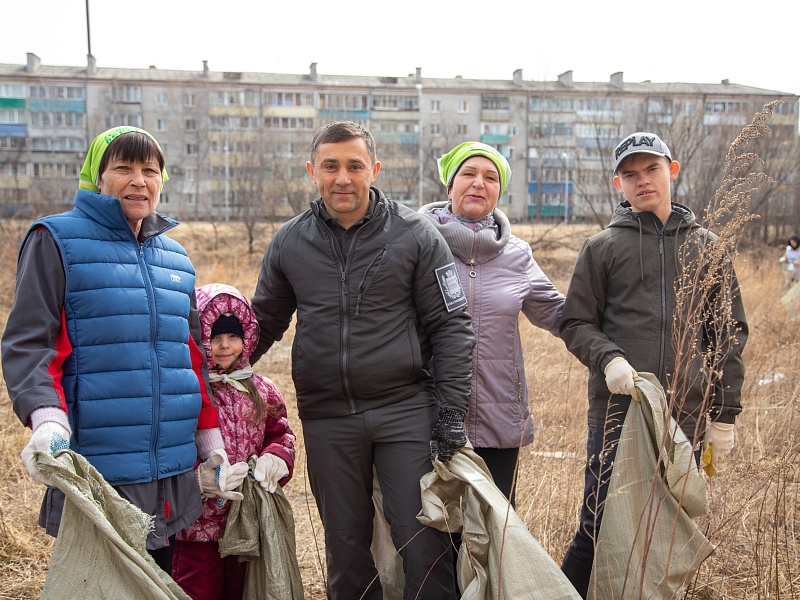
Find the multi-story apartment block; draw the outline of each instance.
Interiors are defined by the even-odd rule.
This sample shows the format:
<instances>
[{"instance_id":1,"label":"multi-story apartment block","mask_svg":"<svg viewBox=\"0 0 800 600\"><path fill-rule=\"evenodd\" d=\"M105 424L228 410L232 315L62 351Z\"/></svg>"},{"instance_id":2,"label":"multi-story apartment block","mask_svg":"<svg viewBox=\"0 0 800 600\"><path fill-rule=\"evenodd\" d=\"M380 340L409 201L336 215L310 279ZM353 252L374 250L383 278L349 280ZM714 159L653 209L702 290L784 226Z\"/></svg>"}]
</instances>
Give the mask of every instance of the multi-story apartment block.
<instances>
[{"instance_id":1,"label":"multi-story apartment block","mask_svg":"<svg viewBox=\"0 0 800 600\"><path fill-rule=\"evenodd\" d=\"M320 75L313 63L308 73L299 75L211 71L205 61L200 71L99 68L91 56L88 67L43 66L34 54L28 54L26 65L0 64L0 209L6 214L62 208L73 200L80 165L91 138L106 128L123 123L145 128L159 140L166 154L170 179L161 197L163 211L179 218L238 218L245 214L283 218L301 211L315 194L305 170L310 140L317 127L336 119L359 121L374 134L383 166L378 184L389 196L413 206L445 198L445 190L438 181L436 158L461 141L479 140L494 146L509 159L514 175L500 206L512 219L589 218L608 212L617 198L611 186L611 149L625 134L639 130L655 131L671 144L676 157L684 160L682 196L708 198L708 172L717 168L735 134L767 103L778 99L771 122L772 134L784 144L794 145L798 130L798 96L729 83L709 84L625 82L621 73L613 74L608 82L576 83L568 71L553 81L526 81L518 69L509 80L422 78L421 69L405 77Z\"/></svg>"}]
</instances>

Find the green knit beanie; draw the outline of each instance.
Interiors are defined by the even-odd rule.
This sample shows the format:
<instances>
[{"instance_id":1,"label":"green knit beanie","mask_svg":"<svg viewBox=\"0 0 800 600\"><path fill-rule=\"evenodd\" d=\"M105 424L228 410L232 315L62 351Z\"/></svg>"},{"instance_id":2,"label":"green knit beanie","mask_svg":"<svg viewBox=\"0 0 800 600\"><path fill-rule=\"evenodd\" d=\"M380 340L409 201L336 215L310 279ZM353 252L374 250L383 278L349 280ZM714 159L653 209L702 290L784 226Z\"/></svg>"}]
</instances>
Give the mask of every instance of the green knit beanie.
<instances>
[{"instance_id":1,"label":"green knit beanie","mask_svg":"<svg viewBox=\"0 0 800 600\"><path fill-rule=\"evenodd\" d=\"M146 131L135 127L125 126L120 126L108 130L96 137L91 144L83 166L80 172L79 188L87 190L97 192L97 184L99 175L99 169L102 158L105 152L112 141L121 135L133 132L144 134L151 138L160 149L158 143L152 135ZM168 179L168 175L165 166L162 172L162 186Z\"/></svg>"},{"instance_id":2,"label":"green knit beanie","mask_svg":"<svg viewBox=\"0 0 800 600\"><path fill-rule=\"evenodd\" d=\"M493 147L479 142L463 142L437 160L440 179L443 184L448 187L459 168L464 161L473 156L484 156L493 162L497 168L500 176L500 196L504 194L512 174L510 166L506 158Z\"/></svg>"}]
</instances>

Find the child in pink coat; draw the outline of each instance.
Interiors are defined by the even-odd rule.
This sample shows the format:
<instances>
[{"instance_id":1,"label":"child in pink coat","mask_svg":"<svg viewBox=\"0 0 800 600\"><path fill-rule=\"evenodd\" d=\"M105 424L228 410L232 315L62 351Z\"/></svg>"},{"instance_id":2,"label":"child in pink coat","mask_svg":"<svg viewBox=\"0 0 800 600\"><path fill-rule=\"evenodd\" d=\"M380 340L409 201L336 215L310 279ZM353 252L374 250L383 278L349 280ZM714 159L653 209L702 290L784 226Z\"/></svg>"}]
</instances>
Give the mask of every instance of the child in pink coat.
<instances>
[{"instance_id":1,"label":"child in pink coat","mask_svg":"<svg viewBox=\"0 0 800 600\"><path fill-rule=\"evenodd\" d=\"M202 327L202 340L206 353L214 402L218 406L220 427L230 463L239 470L240 482L247 475L246 462L253 454L258 456L253 476L264 489L271 493L288 482L292 474L295 454L294 447L295 437L288 424L286 406L278 389L270 379L253 373L249 358L258 341L259 328L248 300L235 288L221 284L209 284L196 289L198 310ZM177 534L174 549L172 577L195 600L241 599L247 563L240 563L236 556L220 557L218 542L224 532L230 503L218 503L217 497L204 500L201 517Z\"/></svg>"}]
</instances>

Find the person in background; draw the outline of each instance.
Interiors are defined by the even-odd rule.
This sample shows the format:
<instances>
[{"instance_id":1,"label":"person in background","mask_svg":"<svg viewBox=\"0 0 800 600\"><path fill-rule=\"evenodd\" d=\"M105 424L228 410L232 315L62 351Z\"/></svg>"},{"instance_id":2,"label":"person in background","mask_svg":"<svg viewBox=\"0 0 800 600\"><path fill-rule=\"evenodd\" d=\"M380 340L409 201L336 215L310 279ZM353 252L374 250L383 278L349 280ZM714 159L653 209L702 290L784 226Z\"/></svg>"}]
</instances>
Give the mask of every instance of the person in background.
<instances>
[{"instance_id":1,"label":"person in background","mask_svg":"<svg viewBox=\"0 0 800 600\"><path fill-rule=\"evenodd\" d=\"M789 239L784 253L779 260L782 266L782 270L784 274L784 288L788 287L790 284L794 284L800 281L800 236L794 235Z\"/></svg>"},{"instance_id":2,"label":"person in background","mask_svg":"<svg viewBox=\"0 0 800 600\"><path fill-rule=\"evenodd\" d=\"M19 251L16 292L2 341L3 374L17 417L33 431L22 457L32 478L47 485L51 482L36 468L35 452L49 453L67 447L84 456L125 499L154 517L154 527L147 539L147 549L161 568L170 573L173 536L201 514L199 474L208 494L225 497L229 465L218 423L217 409L212 406L202 357L194 287L195 271L184 249L164 234L179 223L155 212L167 174L163 152L148 132L132 127L115 127L94 138L80 174L80 184L72 210L40 219L29 228ZM62 491L48 485L39 521L50 535L57 535L64 498ZM198 455L205 460L197 474L193 468Z\"/></svg>"},{"instance_id":3,"label":"person in background","mask_svg":"<svg viewBox=\"0 0 800 600\"><path fill-rule=\"evenodd\" d=\"M371 551L373 518L373 468L381 485L384 513L404 564L405 598L451 599L455 590L449 534L421 525L416 517L421 508L420 478L432 469L431 458L446 461L465 444L464 417L468 405L473 334L451 252L428 218L386 198L373 184L380 170L373 136L357 123L338 121L320 128L313 137L307 169L321 196L311 208L281 226L267 247L252 303L262 335L252 360L257 360L286 331L296 310L297 318L292 353L292 370L306 450L309 478L325 530L328 597L335 600L384 598Z\"/></svg>"},{"instance_id":4,"label":"person in background","mask_svg":"<svg viewBox=\"0 0 800 600\"><path fill-rule=\"evenodd\" d=\"M236 472L241 482L247 474L246 463L252 455L258 455L253 476L269 494L290 481L294 464L294 435L288 424L286 406L280 392L272 381L253 372L248 360L258 340L259 330L252 309L244 296L233 287L221 284L208 284L197 289L198 310L202 327L202 342L205 349L214 403L219 409L220 426L229 459L245 465L244 472ZM248 562L239 562L237 556L220 557L219 541L224 532L230 503L219 503L214 497L203 501L203 515L176 535L172 575L175 580L193 600L236 600L242 598Z\"/></svg>"},{"instance_id":5,"label":"person in background","mask_svg":"<svg viewBox=\"0 0 800 600\"><path fill-rule=\"evenodd\" d=\"M440 158L438 164L440 179L447 188L448 201L429 204L418 210L433 222L448 244L455 258L461 283L467 294L467 311L471 315L477 343L473 352L470 402L466 419L467 436L476 451L485 461L498 488L514 503L516 477L520 448L533 442L534 427L528 403L528 394L519 324L519 314L523 313L531 323L557 336L564 299L534 259L530 245L512 234L508 218L496 207L511 178L511 169L505 157L492 147L478 142L463 142Z\"/></svg>"},{"instance_id":6,"label":"person in background","mask_svg":"<svg viewBox=\"0 0 800 600\"><path fill-rule=\"evenodd\" d=\"M666 391L673 374L677 372L687 393L675 404L675 418L690 441L711 447L712 463L718 465L734 446L734 423L741 410L741 392L745 370L741 354L747 339L748 329L738 284L734 276L730 312L735 325L734 340L718 339L712 325L700 332L702 349L719 348L721 378L710 383L698 363L703 357L688 365L677 365L673 339L673 318L676 306L675 283L683 268L681 250L688 237L695 248L716 237L696 224L694 213L684 206L671 202L671 184L681 169L667 145L654 133L637 132L623 139L614 150L614 184L625 200L616 207L609 228L587 239L579 253L567 295L560 330L567 349L590 369L587 454L584 494L577 531L564 557L562 569L580 594L586 598L594 557L595 540L601 526L603 510L622 425L635 388L633 378L638 371L654 373Z\"/></svg>"}]
</instances>

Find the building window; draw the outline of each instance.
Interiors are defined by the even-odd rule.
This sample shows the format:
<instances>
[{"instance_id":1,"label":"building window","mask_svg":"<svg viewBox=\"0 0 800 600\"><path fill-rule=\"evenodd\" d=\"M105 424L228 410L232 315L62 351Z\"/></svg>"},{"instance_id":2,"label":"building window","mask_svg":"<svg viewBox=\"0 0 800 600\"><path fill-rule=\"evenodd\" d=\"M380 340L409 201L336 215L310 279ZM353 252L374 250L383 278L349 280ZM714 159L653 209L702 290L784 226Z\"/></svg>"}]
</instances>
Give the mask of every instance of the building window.
<instances>
[{"instance_id":1,"label":"building window","mask_svg":"<svg viewBox=\"0 0 800 600\"><path fill-rule=\"evenodd\" d=\"M482 96L482 108L486 110L509 110L510 104L509 97L508 95L486 94Z\"/></svg>"},{"instance_id":2,"label":"building window","mask_svg":"<svg viewBox=\"0 0 800 600\"><path fill-rule=\"evenodd\" d=\"M417 95L393 95L375 94L372 99L372 108L375 110L392 110L415 111L419 109L419 99Z\"/></svg>"},{"instance_id":3,"label":"building window","mask_svg":"<svg viewBox=\"0 0 800 600\"><path fill-rule=\"evenodd\" d=\"M29 93L31 98L71 99L85 99L85 91L83 87L71 86L48 86L34 85L29 87Z\"/></svg>"},{"instance_id":4,"label":"building window","mask_svg":"<svg viewBox=\"0 0 800 600\"><path fill-rule=\"evenodd\" d=\"M164 132L168 131L168 120L166 119L157 119L157 131Z\"/></svg>"},{"instance_id":5,"label":"building window","mask_svg":"<svg viewBox=\"0 0 800 600\"><path fill-rule=\"evenodd\" d=\"M81 128L85 127L86 121L86 113L59 112L30 112L30 125L37 127L54 127Z\"/></svg>"},{"instance_id":6,"label":"building window","mask_svg":"<svg viewBox=\"0 0 800 600\"><path fill-rule=\"evenodd\" d=\"M441 125L439 124L433 123L435 124L430 124L429 131L430 131L430 135L437 136L441 135Z\"/></svg>"},{"instance_id":7,"label":"building window","mask_svg":"<svg viewBox=\"0 0 800 600\"><path fill-rule=\"evenodd\" d=\"M114 90L114 100L121 102L134 102L136 103L141 102L141 89L139 85L122 85L116 87Z\"/></svg>"},{"instance_id":8,"label":"building window","mask_svg":"<svg viewBox=\"0 0 800 600\"><path fill-rule=\"evenodd\" d=\"M460 113L465 113L469 112L469 102L466 100L459 100L457 104L457 112Z\"/></svg>"},{"instance_id":9,"label":"building window","mask_svg":"<svg viewBox=\"0 0 800 600\"><path fill-rule=\"evenodd\" d=\"M85 143L83 139L70 137L61 137L57 138L45 137L40 138L33 138L31 144L32 150L76 151L84 150Z\"/></svg>"},{"instance_id":10,"label":"building window","mask_svg":"<svg viewBox=\"0 0 800 600\"><path fill-rule=\"evenodd\" d=\"M314 95L311 93L289 92L269 92L265 94L265 103L271 106L293 106L297 107L302 106L314 106Z\"/></svg>"},{"instance_id":11,"label":"building window","mask_svg":"<svg viewBox=\"0 0 800 600\"><path fill-rule=\"evenodd\" d=\"M191 192L187 194L187 205L191 206L195 206L197 203L197 195L195 192Z\"/></svg>"},{"instance_id":12,"label":"building window","mask_svg":"<svg viewBox=\"0 0 800 600\"><path fill-rule=\"evenodd\" d=\"M529 109L535 111L562 112L567 112L574 111L574 99L568 98L548 98L534 97L530 99L529 105Z\"/></svg>"},{"instance_id":13,"label":"building window","mask_svg":"<svg viewBox=\"0 0 800 600\"><path fill-rule=\"evenodd\" d=\"M282 117L265 117L264 127L270 129L301 130L314 130L314 118Z\"/></svg>"},{"instance_id":14,"label":"building window","mask_svg":"<svg viewBox=\"0 0 800 600\"><path fill-rule=\"evenodd\" d=\"M0 124L21 124L25 122L25 118L24 117L25 113L23 110L7 109L0 109Z\"/></svg>"},{"instance_id":15,"label":"building window","mask_svg":"<svg viewBox=\"0 0 800 600\"><path fill-rule=\"evenodd\" d=\"M197 107L198 102L197 101L197 95L194 93L185 93L184 96L184 100L183 104L185 107L192 108Z\"/></svg>"},{"instance_id":16,"label":"building window","mask_svg":"<svg viewBox=\"0 0 800 600\"><path fill-rule=\"evenodd\" d=\"M168 103L168 99L167 94L162 92L163 93L157 93L156 96L155 103L160 106L166 106Z\"/></svg>"},{"instance_id":17,"label":"building window","mask_svg":"<svg viewBox=\"0 0 800 600\"><path fill-rule=\"evenodd\" d=\"M188 131L192 132L197 131L197 121L194 119L187 119L185 122L185 127L186 131Z\"/></svg>"},{"instance_id":18,"label":"building window","mask_svg":"<svg viewBox=\"0 0 800 600\"><path fill-rule=\"evenodd\" d=\"M430 111L433 112L441 112L441 100L431 100L430 107Z\"/></svg>"},{"instance_id":19,"label":"building window","mask_svg":"<svg viewBox=\"0 0 800 600\"><path fill-rule=\"evenodd\" d=\"M319 101L319 108L330 110L352 110L363 111L368 109L368 99L367 95L361 94L320 94Z\"/></svg>"},{"instance_id":20,"label":"building window","mask_svg":"<svg viewBox=\"0 0 800 600\"><path fill-rule=\"evenodd\" d=\"M184 177L186 181L195 181L197 178L197 169L195 168L186 168L185 170Z\"/></svg>"},{"instance_id":21,"label":"building window","mask_svg":"<svg viewBox=\"0 0 800 600\"><path fill-rule=\"evenodd\" d=\"M457 134L460 135L467 135L468 133L468 125L463 123L457 125Z\"/></svg>"},{"instance_id":22,"label":"building window","mask_svg":"<svg viewBox=\"0 0 800 600\"><path fill-rule=\"evenodd\" d=\"M24 86L17 84L10 84L0 83L0 97L5 98L24 98L25 96Z\"/></svg>"},{"instance_id":23,"label":"building window","mask_svg":"<svg viewBox=\"0 0 800 600\"><path fill-rule=\"evenodd\" d=\"M233 106L258 106L258 94L252 90L226 90L222 91L210 92L209 100L212 105Z\"/></svg>"},{"instance_id":24,"label":"building window","mask_svg":"<svg viewBox=\"0 0 800 600\"><path fill-rule=\"evenodd\" d=\"M168 193L161 192L159 199L160 204L162 204L166 205L170 203L170 197Z\"/></svg>"},{"instance_id":25,"label":"building window","mask_svg":"<svg viewBox=\"0 0 800 600\"><path fill-rule=\"evenodd\" d=\"M108 127L125 126L142 127L142 118L140 114L122 114L107 119L106 122Z\"/></svg>"},{"instance_id":26,"label":"building window","mask_svg":"<svg viewBox=\"0 0 800 600\"><path fill-rule=\"evenodd\" d=\"M188 143L190 144L186 144L186 155L189 156L197 156L198 154L198 145L193 143Z\"/></svg>"},{"instance_id":27,"label":"building window","mask_svg":"<svg viewBox=\"0 0 800 600\"><path fill-rule=\"evenodd\" d=\"M0 149L21 150L25 149L26 145L26 138L21 136L0 136Z\"/></svg>"}]
</instances>

